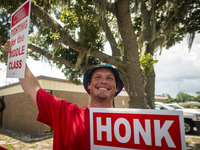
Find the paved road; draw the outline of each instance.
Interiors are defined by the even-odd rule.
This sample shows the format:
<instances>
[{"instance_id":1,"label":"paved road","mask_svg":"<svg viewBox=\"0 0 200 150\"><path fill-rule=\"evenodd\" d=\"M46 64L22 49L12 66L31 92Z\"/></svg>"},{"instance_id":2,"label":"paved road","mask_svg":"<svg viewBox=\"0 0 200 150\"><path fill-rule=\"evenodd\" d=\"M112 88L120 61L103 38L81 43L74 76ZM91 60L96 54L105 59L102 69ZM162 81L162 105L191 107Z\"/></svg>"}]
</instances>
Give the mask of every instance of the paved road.
<instances>
[{"instance_id":1,"label":"paved road","mask_svg":"<svg viewBox=\"0 0 200 150\"><path fill-rule=\"evenodd\" d=\"M194 129L193 133L184 135L190 137L195 137L200 138L200 131L195 131Z\"/></svg>"}]
</instances>

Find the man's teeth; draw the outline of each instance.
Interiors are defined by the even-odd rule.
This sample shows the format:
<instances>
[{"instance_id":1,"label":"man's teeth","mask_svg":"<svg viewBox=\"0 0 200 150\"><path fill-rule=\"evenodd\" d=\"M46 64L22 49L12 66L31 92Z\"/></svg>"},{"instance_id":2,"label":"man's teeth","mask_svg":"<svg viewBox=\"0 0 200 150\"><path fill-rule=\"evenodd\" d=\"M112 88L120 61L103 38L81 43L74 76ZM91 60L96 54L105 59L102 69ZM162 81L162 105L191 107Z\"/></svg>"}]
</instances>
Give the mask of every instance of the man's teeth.
<instances>
[{"instance_id":1,"label":"man's teeth","mask_svg":"<svg viewBox=\"0 0 200 150\"><path fill-rule=\"evenodd\" d=\"M105 88L98 88L101 90L108 90Z\"/></svg>"}]
</instances>

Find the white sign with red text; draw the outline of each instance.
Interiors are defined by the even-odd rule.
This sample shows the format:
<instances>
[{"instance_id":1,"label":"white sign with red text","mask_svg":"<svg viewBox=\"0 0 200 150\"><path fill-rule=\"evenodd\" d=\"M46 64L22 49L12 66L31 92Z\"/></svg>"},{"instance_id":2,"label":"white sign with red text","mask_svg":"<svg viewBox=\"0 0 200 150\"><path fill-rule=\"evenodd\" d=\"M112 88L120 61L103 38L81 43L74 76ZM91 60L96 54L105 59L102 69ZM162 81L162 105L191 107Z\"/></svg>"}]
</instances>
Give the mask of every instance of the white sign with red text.
<instances>
[{"instance_id":1,"label":"white sign with red text","mask_svg":"<svg viewBox=\"0 0 200 150\"><path fill-rule=\"evenodd\" d=\"M129 109L107 108L90 108L90 142L91 150L136 150L140 149L147 150L185 150L186 148L184 127L183 111L167 110L161 110L139 109Z\"/></svg>"},{"instance_id":2,"label":"white sign with red text","mask_svg":"<svg viewBox=\"0 0 200 150\"><path fill-rule=\"evenodd\" d=\"M26 62L26 58L28 42L29 26L30 18L31 0L28 0L22 5L12 14L11 19L11 31L10 40L12 45L11 50L12 51L8 54L7 77L10 78L24 78L25 66Z\"/></svg>"}]
</instances>

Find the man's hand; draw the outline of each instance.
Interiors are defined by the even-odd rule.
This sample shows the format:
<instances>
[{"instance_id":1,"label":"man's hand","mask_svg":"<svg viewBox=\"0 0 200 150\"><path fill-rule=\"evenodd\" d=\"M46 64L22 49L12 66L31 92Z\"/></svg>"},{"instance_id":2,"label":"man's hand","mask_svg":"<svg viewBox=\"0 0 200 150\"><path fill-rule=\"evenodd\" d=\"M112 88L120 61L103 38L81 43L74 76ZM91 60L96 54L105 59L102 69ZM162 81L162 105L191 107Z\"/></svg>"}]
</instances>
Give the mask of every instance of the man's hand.
<instances>
[{"instance_id":1,"label":"man's hand","mask_svg":"<svg viewBox=\"0 0 200 150\"><path fill-rule=\"evenodd\" d=\"M7 54L8 53L11 51L11 41L9 40L8 39L4 46L4 50Z\"/></svg>"},{"instance_id":2,"label":"man's hand","mask_svg":"<svg viewBox=\"0 0 200 150\"><path fill-rule=\"evenodd\" d=\"M33 102L36 103L36 97L38 89L41 88L41 87L37 79L31 72L27 66L26 64L25 71L25 77L23 79L19 79L21 85L26 94L30 97ZM8 53L11 51L11 41L9 40L8 39L4 46L4 50L7 54Z\"/></svg>"}]
</instances>

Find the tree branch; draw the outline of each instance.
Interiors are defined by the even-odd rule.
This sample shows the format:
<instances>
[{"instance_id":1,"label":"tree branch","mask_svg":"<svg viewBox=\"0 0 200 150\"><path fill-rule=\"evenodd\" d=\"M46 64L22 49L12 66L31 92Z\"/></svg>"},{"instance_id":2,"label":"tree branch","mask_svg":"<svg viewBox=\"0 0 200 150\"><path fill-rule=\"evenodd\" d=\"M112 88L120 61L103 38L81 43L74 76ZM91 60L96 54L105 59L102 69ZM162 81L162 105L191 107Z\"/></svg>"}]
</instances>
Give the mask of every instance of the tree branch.
<instances>
[{"instance_id":1,"label":"tree branch","mask_svg":"<svg viewBox=\"0 0 200 150\"><path fill-rule=\"evenodd\" d=\"M110 63L118 67L125 68L127 67L127 63L124 61L122 61L121 57L115 56L111 56L106 54L99 51L96 51L92 50L90 54L89 52L90 55L97 58L106 63Z\"/></svg>"},{"instance_id":2,"label":"tree branch","mask_svg":"<svg viewBox=\"0 0 200 150\"><path fill-rule=\"evenodd\" d=\"M73 64L68 61L64 58L62 58L54 56L46 51L30 43L28 44L28 48L29 48L35 52L36 52L44 56L48 59L50 60L57 61L71 68L75 68L75 64Z\"/></svg>"},{"instance_id":3,"label":"tree branch","mask_svg":"<svg viewBox=\"0 0 200 150\"><path fill-rule=\"evenodd\" d=\"M119 48L118 50L118 46L114 37L109 27L105 18L104 19L100 19L99 22L100 25L103 29L106 35L106 37L111 46L111 48L113 56L120 56L121 54Z\"/></svg>"},{"instance_id":4,"label":"tree branch","mask_svg":"<svg viewBox=\"0 0 200 150\"><path fill-rule=\"evenodd\" d=\"M156 6L153 11L155 11L162 7L162 6L166 4L166 0L157 0L156 3ZM160 5L157 6L158 3Z\"/></svg>"},{"instance_id":5,"label":"tree branch","mask_svg":"<svg viewBox=\"0 0 200 150\"><path fill-rule=\"evenodd\" d=\"M123 63L119 57L112 57L106 54L99 51L96 51L92 48L88 46L84 46L77 42L70 36L66 30L62 29L62 26L58 23L47 13L39 6L38 6L34 0L33 0L31 4L32 9L31 9L34 14L38 17L47 25L53 29L56 30L60 31L60 36L62 43L68 46L76 51L84 53L88 53L90 48L92 52L93 53L89 53L92 57L96 57L97 58L103 62L111 63L112 64L123 68L124 67L125 67L124 61ZM71 65L73 64L66 63L67 66L73 68L75 67ZM43 56L47 55L48 57L46 58L50 58L49 54L46 54ZM62 63L65 64L64 61L65 60L61 60ZM44 53L45 52L41 53L43 55ZM22 3L23 0L21 0ZM33 49L36 50L36 48ZM32 46L33 48L33 45Z\"/></svg>"},{"instance_id":6,"label":"tree branch","mask_svg":"<svg viewBox=\"0 0 200 150\"><path fill-rule=\"evenodd\" d=\"M38 47L30 43L28 44L28 48L29 48L34 51L46 57L50 60L57 61L71 68L75 69L84 70L84 68L88 68L92 66L84 65L86 66L82 66L70 63L70 62L63 58L58 57L54 56L53 55ZM106 54L99 51L95 51L92 49L93 50L89 50L88 54L94 57L95 57L99 56L97 57L102 61L106 63L110 63L114 65L122 68L126 67L126 63L122 63L119 57L116 57L110 56Z\"/></svg>"},{"instance_id":7,"label":"tree branch","mask_svg":"<svg viewBox=\"0 0 200 150\"><path fill-rule=\"evenodd\" d=\"M143 41L148 41L148 43L150 39L151 41L151 35L152 31L151 33L150 18L150 14L148 10L147 9L145 2L142 0L140 2L140 7L142 18L142 30L143 28L142 32L143 36Z\"/></svg>"},{"instance_id":8,"label":"tree branch","mask_svg":"<svg viewBox=\"0 0 200 150\"><path fill-rule=\"evenodd\" d=\"M83 59L85 55L85 53L79 53L79 55L76 62L75 67L75 69L79 68L81 65L83 61Z\"/></svg>"},{"instance_id":9,"label":"tree branch","mask_svg":"<svg viewBox=\"0 0 200 150\"><path fill-rule=\"evenodd\" d=\"M30 43L28 44L28 48L35 52L36 52L46 57L48 60L57 61L60 63L65 65L69 67L69 68L82 70L85 71L90 68L93 66L91 65L80 65L82 66L78 65L77 67L77 64L73 64L68 61L64 58L54 56L50 53L49 53L46 51Z\"/></svg>"},{"instance_id":10,"label":"tree branch","mask_svg":"<svg viewBox=\"0 0 200 150\"><path fill-rule=\"evenodd\" d=\"M92 0L96 3L99 3L100 6L103 2L106 8L106 10L110 11L112 13L114 13L112 14L116 16L117 15L117 11L115 5L115 3L110 3L106 0Z\"/></svg>"},{"instance_id":11,"label":"tree branch","mask_svg":"<svg viewBox=\"0 0 200 150\"><path fill-rule=\"evenodd\" d=\"M106 37L111 46L111 49L114 56L120 56L120 50L117 48L118 46L114 37L109 27L105 18L101 18L99 19L98 20L100 26L101 26L104 31L106 35ZM94 12L92 8L91 8L81 0L78 0L79 4L82 6L83 6L88 9L90 13L94 15L94 17L97 16L99 16ZM108 3L107 5L109 5ZM100 17L96 17L98 18Z\"/></svg>"},{"instance_id":12,"label":"tree branch","mask_svg":"<svg viewBox=\"0 0 200 150\"><path fill-rule=\"evenodd\" d=\"M35 0L32 0L31 5L31 11L33 11L35 15L41 19L42 19L43 22L50 27L55 30L59 30L63 27L61 25L54 20L52 16L51 16L47 13L39 6L36 4Z\"/></svg>"},{"instance_id":13,"label":"tree branch","mask_svg":"<svg viewBox=\"0 0 200 150\"><path fill-rule=\"evenodd\" d=\"M61 36L62 38L62 43L65 43L63 44L68 45L73 49L79 52L86 53L89 55L93 56L91 57L95 57L97 58L103 62L110 63L117 66L124 68L126 66L124 61L123 63L121 59L122 58L115 56L110 56L106 54L99 51L94 50L93 48L88 46L84 46L79 43L75 41L70 37L66 38L67 37L63 35Z\"/></svg>"}]
</instances>

